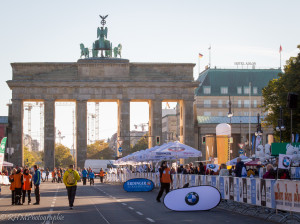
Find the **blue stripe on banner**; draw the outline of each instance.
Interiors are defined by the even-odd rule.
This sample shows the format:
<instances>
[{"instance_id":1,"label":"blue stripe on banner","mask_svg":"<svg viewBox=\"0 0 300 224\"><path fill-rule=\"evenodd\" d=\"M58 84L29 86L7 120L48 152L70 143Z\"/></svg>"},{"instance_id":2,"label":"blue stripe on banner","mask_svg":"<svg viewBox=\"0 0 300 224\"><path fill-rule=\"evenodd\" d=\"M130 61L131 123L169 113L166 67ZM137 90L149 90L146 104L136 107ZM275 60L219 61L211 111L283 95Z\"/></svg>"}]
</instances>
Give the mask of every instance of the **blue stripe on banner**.
<instances>
[{"instance_id":1,"label":"blue stripe on banner","mask_svg":"<svg viewBox=\"0 0 300 224\"><path fill-rule=\"evenodd\" d=\"M256 204L256 179L252 178L254 179L251 179L251 202L252 204Z\"/></svg>"},{"instance_id":2,"label":"blue stripe on banner","mask_svg":"<svg viewBox=\"0 0 300 224\"><path fill-rule=\"evenodd\" d=\"M223 177L219 177L219 190L221 194L222 198L223 200L225 195L224 192L224 178Z\"/></svg>"}]
</instances>

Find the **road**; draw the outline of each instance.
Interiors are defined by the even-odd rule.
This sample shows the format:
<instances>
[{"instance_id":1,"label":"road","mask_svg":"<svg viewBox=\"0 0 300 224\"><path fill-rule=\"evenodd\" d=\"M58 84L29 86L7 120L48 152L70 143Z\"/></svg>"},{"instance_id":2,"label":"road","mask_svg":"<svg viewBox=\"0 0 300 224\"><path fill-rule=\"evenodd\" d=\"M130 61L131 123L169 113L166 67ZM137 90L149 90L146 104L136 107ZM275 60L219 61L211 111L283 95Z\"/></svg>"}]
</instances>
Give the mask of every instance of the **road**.
<instances>
[{"instance_id":1,"label":"road","mask_svg":"<svg viewBox=\"0 0 300 224\"><path fill-rule=\"evenodd\" d=\"M162 223L166 224L171 223L237 223L250 224L269 223L264 220L229 212L218 208L209 211L187 212L176 212L168 210L162 203L158 203L155 199L158 192L158 188L151 192L129 193L123 190L122 185L104 184L96 183L100 181L97 178L95 186L83 186L79 182L73 211L69 209L66 191L64 185L50 182L42 183L41 188L41 205L27 205L27 200L25 205L11 206L10 192L8 186L2 186L2 194L0 200L0 223L70 223L74 224L89 223L111 224L122 223L129 223L133 224L142 223ZM32 202L35 202L34 194L32 194Z\"/></svg>"}]
</instances>

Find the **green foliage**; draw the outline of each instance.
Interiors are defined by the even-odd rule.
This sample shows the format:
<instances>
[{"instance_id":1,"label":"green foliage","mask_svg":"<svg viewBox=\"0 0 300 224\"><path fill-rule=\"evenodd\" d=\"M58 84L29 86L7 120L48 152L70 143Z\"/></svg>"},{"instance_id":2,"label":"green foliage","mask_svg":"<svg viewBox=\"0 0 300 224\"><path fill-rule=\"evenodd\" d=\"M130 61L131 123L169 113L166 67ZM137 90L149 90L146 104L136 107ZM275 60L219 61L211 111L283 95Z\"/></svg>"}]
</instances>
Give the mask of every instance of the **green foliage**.
<instances>
[{"instance_id":1,"label":"green foliage","mask_svg":"<svg viewBox=\"0 0 300 224\"><path fill-rule=\"evenodd\" d=\"M136 144L132 147L132 146L131 144L130 150L123 151L123 155L121 156L125 156L137 151L144 150L148 148L148 138L145 134L145 136L140 138Z\"/></svg>"},{"instance_id":2,"label":"green foliage","mask_svg":"<svg viewBox=\"0 0 300 224\"><path fill-rule=\"evenodd\" d=\"M272 125L274 129L275 139L279 142L279 133L275 129L278 123L279 115L279 107L281 106L283 109L283 116L284 124L287 130L282 132L282 140L286 142L290 142L290 119L291 121L290 109L286 108L287 101L287 97L289 92L293 92L299 94L300 98L300 52L297 57L292 57L288 60L286 65L284 69L284 73L280 73L278 79L271 80L268 85L268 86L264 88L262 92L264 101L263 107L265 108L265 111L269 113L265 119L269 125ZM293 133L300 133L300 105L298 102L298 108L293 111ZM298 45L299 50L300 49L300 45Z\"/></svg>"},{"instance_id":3,"label":"green foliage","mask_svg":"<svg viewBox=\"0 0 300 224\"><path fill-rule=\"evenodd\" d=\"M61 144L55 144L55 167L67 167L72 164L74 164L74 161L70 152L70 149L67 147Z\"/></svg>"},{"instance_id":4,"label":"green foliage","mask_svg":"<svg viewBox=\"0 0 300 224\"><path fill-rule=\"evenodd\" d=\"M109 147L109 144L103 140L99 140L94 143L87 146L87 158L90 159L113 159L114 153Z\"/></svg>"},{"instance_id":5,"label":"green foliage","mask_svg":"<svg viewBox=\"0 0 300 224\"><path fill-rule=\"evenodd\" d=\"M24 165L27 167L31 167L37 163L37 162L41 162L42 160L41 154L38 152L33 151L29 151L28 147L24 146L23 151L24 149Z\"/></svg>"}]
</instances>

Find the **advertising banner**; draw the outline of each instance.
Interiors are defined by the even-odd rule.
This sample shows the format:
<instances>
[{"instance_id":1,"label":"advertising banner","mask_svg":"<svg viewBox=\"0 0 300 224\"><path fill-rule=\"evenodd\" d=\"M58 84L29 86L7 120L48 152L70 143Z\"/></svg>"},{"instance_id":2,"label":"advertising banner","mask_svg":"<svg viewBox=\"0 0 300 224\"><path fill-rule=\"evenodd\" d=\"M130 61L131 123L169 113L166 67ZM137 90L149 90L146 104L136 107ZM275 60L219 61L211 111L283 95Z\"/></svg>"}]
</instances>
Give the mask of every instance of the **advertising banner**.
<instances>
[{"instance_id":1,"label":"advertising banner","mask_svg":"<svg viewBox=\"0 0 300 224\"><path fill-rule=\"evenodd\" d=\"M246 178L242 178L243 188L243 202L246 203L247 203L247 191L248 193L247 188L247 179Z\"/></svg>"},{"instance_id":2,"label":"advertising banner","mask_svg":"<svg viewBox=\"0 0 300 224\"><path fill-rule=\"evenodd\" d=\"M212 176L208 175L206 177L206 184L204 185L211 185L211 177Z\"/></svg>"},{"instance_id":3,"label":"advertising banner","mask_svg":"<svg viewBox=\"0 0 300 224\"><path fill-rule=\"evenodd\" d=\"M294 181L287 180L289 181L284 181L284 210L288 211L292 211L293 207L294 207L293 200L293 193L295 190L295 188Z\"/></svg>"},{"instance_id":4,"label":"advertising banner","mask_svg":"<svg viewBox=\"0 0 300 224\"><path fill-rule=\"evenodd\" d=\"M275 183L274 190L275 198L276 208L279 209L283 210L284 208L284 181L282 180L277 180Z\"/></svg>"},{"instance_id":5,"label":"advertising banner","mask_svg":"<svg viewBox=\"0 0 300 224\"><path fill-rule=\"evenodd\" d=\"M240 201L240 197L243 197L242 196L242 195L240 196L241 193L240 190L241 190L239 184L239 178L236 178L235 176L234 181L234 201L240 202L238 201Z\"/></svg>"},{"instance_id":6,"label":"advertising banner","mask_svg":"<svg viewBox=\"0 0 300 224\"><path fill-rule=\"evenodd\" d=\"M294 204L293 211L298 212L300 211L300 184L298 180L298 182L294 181L294 187L292 192L294 196L293 197L293 202Z\"/></svg>"},{"instance_id":7,"label":"advertising banner","mask_svg":"<svg viewBox=\"0 0 300 224\"><path fill-rule=\"evenodd\" d=\"M234 178L233 177L229 177L229 198L230 200L234 200Z\"/></svg>"},{"instance_id":8,"label":"advertising banner","mask_svg":"<svg viewBox=\"0 0 300 224\"><path fill-rule=\"evenodd\" d=\"M225 197L225 187L224 182L225 184L224 179L224 177L220 176L222 177L219 177L219 188L218 188L221 194L222 199L226 198Z\"/></svg>"},{"instance_id":9,"label":"advertising banner","mask_svg":"<svg viewBox=\"0 0 300 224\"><path fill-rule=\"evenodd\" d=\"M189 179L190 183L190 187L192 187L196 186L196 182L195 179L196 179L196 175L192 174L194 175L189 175L190 177L190 181Z\"/></svg>"},{"instance_id":10,"label":"advertising banner","mask_svg":"<svg viewBox=\"0 0 300 224\"><path fill-rule=\"evenodd\" d=\"M260 179L260 188L261 202L261 206L266 206L266 180L264 179Z\"/></svg>"},{"instance_id":11,"label":"advertising banner","mask_svg":"<svg viewBox=\"0 0 300 224\"><path fill-rule=\"evenodd\" d=\"M300 167L291 167L291 178L294 179L300 179Z\"/></svg>"},{"instance_id":12,"label":"advertising banner","mask_svg":"<svg viewBox=\"0 0 300 224\"><path fill-rule=\"evenodd\" d=\"M173 189L177 189L177 174L173 174L171 175L172 177L173 182L172 187Z\"/></svg>"},{"instance_id":13,"label":"advertising banner","mask_svg":"<svg viewBox=\"0 0 300 224\"><path fill-rule=\"evenodd\" d=\"M251 204L256 204L256 179L252 178L250 179L248 180L250 180L251 190Z\"/></svg>"},{"instance_id":14,"label":"advertising banner","mask_svg":"<svg viewBox=\"0 0 300 224\"><path fill-rule=\"evenodd\" d=\"M196 187L186 188L174 190L170 192L165 196L164 201L165 206L171 210L176 211L190 211L207 210L211 209L215 207L220 203L221 199L220 193L216 188L209 186L200 186Z\"/></svg>"},{"instance_id":15,"label":"advertising banner","mask_svg":"<svg viewBox=\"0 0 300 224\"><path fill-rule=\"evenodd\" d=\"M152 191L154 188L154 184L151 180L143 178L134 178L136 179L131 179L125 182L123 185L124 190L128 192L145 192Z\"/></svg>"},{"instance_id":16,"label":"advertising banner","mask_svg":"<svg viewBox=\"0 0 300 224\"><path fill-rule=\"evenodd\" d=\"M211 176L211 186L216 187L216 184L217 176Z\"/></svg>"},{"instance_id":17,"label":"advertising banner","mask_svg":"<svg viewBox=\"0 0 300 224\"><path fill-rule=\"evenodd\" d=\"M271 148L271 152L272 156L278 156L280 154L286 154L287 148L289 147L290 143L272 143ZM296 147L300 148L300 143L292 143L293 146Z\"/></svg>"},{"instance_id":18,"label":"advertising banner","mask_svg":"<svg viewBox=\"0 0 300 224\"><path fill-rule=\"evenodd\" d=\"M1 140L0 149L0 171L2 171L2 167L4 162L4 156L6 144L7 137L5 137Z\"/></svg>"},{"instance_id":19,"label":"advertising banner","mask_svg":"<svg viewBox=\"0 0 300 224\"><path fill-rule=\"evenodd\" d=\"M278 167L278 168L283 169L289 169L292 161L292 155L279 154Z\"/></svg>"},{"instance_id":20,"label":"advertising banner","mask_svg":"<svg viewBox=\"0 0 300 224\"><path fill-rule=\"evenodd\" d=\"M260 179L255 179L256 183L256 205L261 206L261 189L260 185L261 185Z\"/></svg>"},{"instance_id":21,"label":"advertising banner","mask_svg":"<svg viewBox=\"0 0 300 224\"><path fill-rule=\"evenodd\" d=\"M225 191L224 199L229 199L229 177L223 177L224 179L224 193Z\"/></svg>"},{"instance_id":22,"label":"advertising banner","mask_svg":"<svg viewBox=\"0 0 300 224\"><path fill-rule=\"evenodd\" d=\"M202 175L201 178L201 185L207 185L206 182L206 175Z\"/></svg>"},{"instance_id":23,"label":"advertising banner","mask_svg":"<svg viewBox=\"0 0 300 224\"><path fill-rule=\"evenodd\" d=\"M178 188L182 188L183 186L183 175L181 174L180 173L178 178L179 186Z\"/></svg>"}]
</instances>

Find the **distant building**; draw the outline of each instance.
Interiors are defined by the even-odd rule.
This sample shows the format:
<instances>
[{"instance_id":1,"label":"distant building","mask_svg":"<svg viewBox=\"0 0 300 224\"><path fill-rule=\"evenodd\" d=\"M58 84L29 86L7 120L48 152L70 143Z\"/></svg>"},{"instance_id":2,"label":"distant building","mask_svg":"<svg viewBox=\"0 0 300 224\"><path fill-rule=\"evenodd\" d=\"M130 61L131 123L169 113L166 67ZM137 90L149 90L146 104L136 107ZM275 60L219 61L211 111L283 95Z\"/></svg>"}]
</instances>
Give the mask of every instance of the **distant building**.
<instances>
[{"instance_id":1,"label":"distant building","mask_svg":"<svg viewBox=\"0 0 300 224\"><path fill-rule=\"evenodd\" d=\"M174 141L178 139L177 131L178 123L178 119L176 113L176 109L163 109L162 114L162 135L161 144L171 141Z\"/></svg>"},{"instance_id":2,"label":"distant building","mask_svg":"<svg viewBox=\"0 0 300 224\"><path fill-rule=\"evenodd\" d=\"M229 97L230 95L232 117L231 120L233 143L231 144L233 157L239 156L239 148L238 143L249 143L249 130L250 132L250 142L252 142L253 135L257 129L257 115L260 114L262 123L266 113L261 107L262 103L262 89L267 86L270 80L278 78L278 74L282 71L279 69L215 69L208 68L199 75L197 80L201 83L195 91L195 104L197 112L197 116L198 128L197 132L198 140L198 149L202 151L204 159L216 155L216 125L222 123L230 123L230 118L228 117L229 109ZM262 144L273 142L273 129L262 124L263 127ZM252 147L246 146L249 154L253 153ZM249 129L250 122L250 131Z\"/></svg>"}]
</instances>

